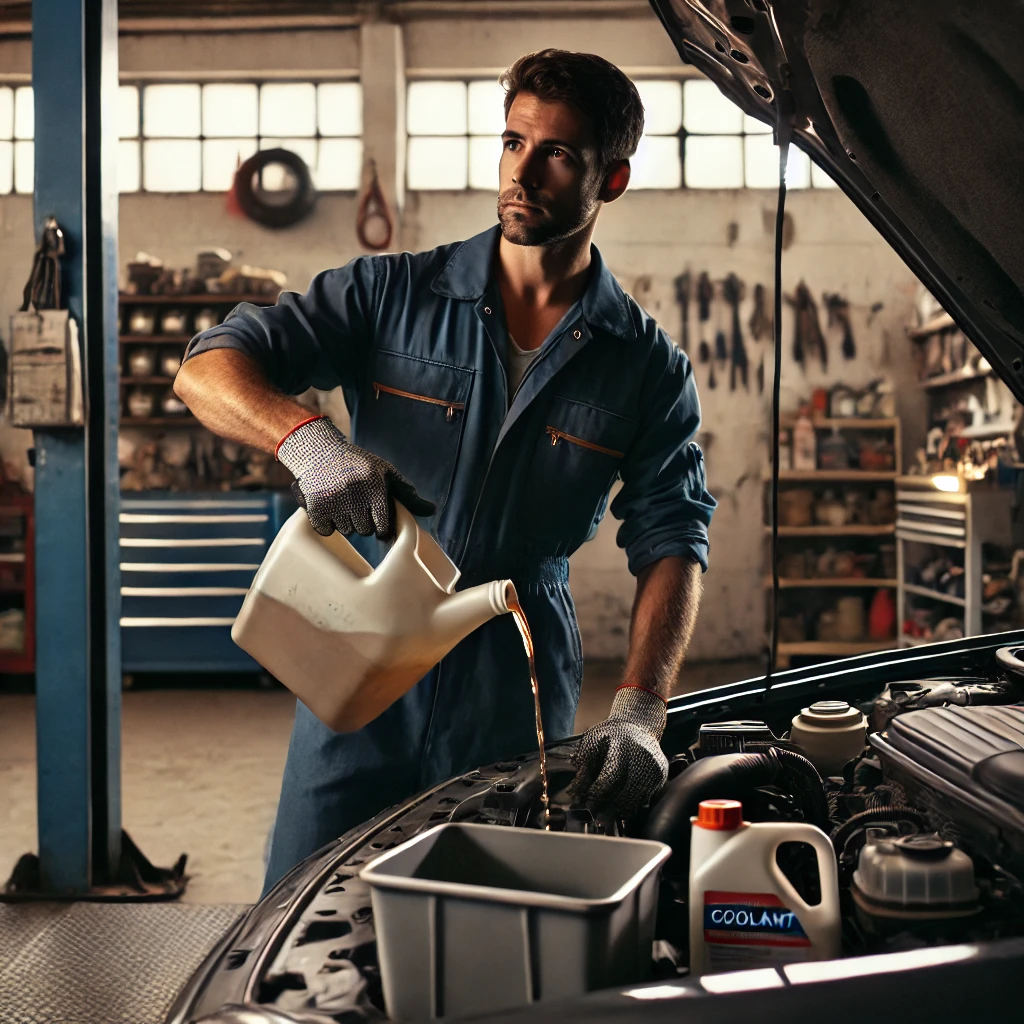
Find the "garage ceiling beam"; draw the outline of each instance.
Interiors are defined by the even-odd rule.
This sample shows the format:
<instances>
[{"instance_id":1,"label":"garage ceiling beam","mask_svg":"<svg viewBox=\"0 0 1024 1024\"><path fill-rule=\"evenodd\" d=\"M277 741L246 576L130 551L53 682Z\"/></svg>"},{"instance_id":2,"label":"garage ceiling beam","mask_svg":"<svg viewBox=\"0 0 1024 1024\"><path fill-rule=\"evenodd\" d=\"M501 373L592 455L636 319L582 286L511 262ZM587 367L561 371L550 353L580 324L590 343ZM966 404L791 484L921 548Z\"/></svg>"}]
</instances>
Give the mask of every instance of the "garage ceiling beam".
<instances>
[{"instance_id":1,"label":"garage ceiling beam","mask_svg":"<svg viewBox=\"0 0 1024 1024\"><path fill-rule=\"evenodd\" d=\"M480 17L499 18L543 17L548 18L653 17L648 0L361 0L310 2L289 2L285 0L225 0L209 2L176 2L172 0L136 0L121 5L120 34L141 33L209 31L262 31L266 30L357 27L369 21L403 22L424 19ZM0 35L28 35L31 31L31 4L26 0L0 1Z\"/></svg>"}]
</instances>

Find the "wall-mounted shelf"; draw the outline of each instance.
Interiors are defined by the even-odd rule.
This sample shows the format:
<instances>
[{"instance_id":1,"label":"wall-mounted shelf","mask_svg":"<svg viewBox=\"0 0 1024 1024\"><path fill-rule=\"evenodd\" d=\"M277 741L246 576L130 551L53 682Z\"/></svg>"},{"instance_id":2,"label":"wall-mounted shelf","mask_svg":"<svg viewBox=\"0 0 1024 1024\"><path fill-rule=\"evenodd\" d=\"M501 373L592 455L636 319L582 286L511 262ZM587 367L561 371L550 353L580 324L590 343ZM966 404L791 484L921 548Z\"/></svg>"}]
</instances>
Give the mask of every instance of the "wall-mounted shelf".
<instances>
[{"instance_id":1,"label":"wall-mounted shelf","mask_svg":"<svg viewBox=\"0 0 1024 1024\"><path fill-rule=\"evenodd\" d=\"M119 422L123 426L146 427L185 426L199 426L199 420L192 416L183 415L170 417L148 417L144 418L122 417Z\"/></svg>"},{"instance_id":2,"label":"wall-mounted shelf","mask_svg":"<svg viewBox=\"0 0 1024 1024\"><path fill-rule=\"evenodd\" d=\"M814 427L820 429L849 429L882 430L895 429L900 422L895 418L879 418L875 419L855 417L822 417L816 416L810 418ZM799 417L794 415L780 416L780 424L787 426L795 425Z\"/></svg>"},{"instance_id":3,"label":"wall-mounted shelf","mask_svg":"<svg viewBox=\"0 0 1024 1024\"><path fill-rule=\"evenodd\" d=\"M914 584L904 583L903 588L905 592L909 593L932 600L962 607L966 607L966 598L945 594L941 592L922 586Z\"/></svg>"},{"instance_id":4,"label":"wall-mounted shelf","mask_svg":"<svg viewBox=\"0 0 1024 1024\"><path fill-rule=\"evenodd\" d=\"M142 334L123 334L119 336L119 341L123 343L154 344L164 344L187 345L193 336L182 334L181 335L169 334L146 335Z\"/></svg>"},{"instance_id":5,"label":"wall-mounted shelf","mask_svg":"<svg viewBox=\"0 0 1024 1024\"><path fill-rule=\"evenodd\" d=\"M895 638L882 641L861 641L855 642L833 641L806 641L786 643L780 642L777 646L780 666L794 656L817 657L821 658L830 657L838 658L893 649L896 643Z\"/></svg>"},{"instance_id":6,"label":"wall-mounted shelf","mask_svg":"<svg viewBox=\"0 0 1024 1024\"><path fill-rule=\"evenodd\" d=\"M895 532L895 523L885 524L851 524L840 526L817 525L803 527L781 526L777 529L779 538L802 537L812 538L821 537L889 536ZM771 534L771 526L765 526L765 534Z\"/></svg>"},{"instance_id":7,"label":"wall-mounted shelf","mask_svg":"<svg viewBox=\"0 0 1024 1024\"><path fill-rule=\"evenodd\" d=\"M121 386L146 384L153 385L172 385L175 377L165 376L160 376L151 376L141 377L125 376L121 377L120 382Z\"/></svg>"},{"instance_id":8,"label":"wall-mounted shelf","mask_svg":"<svg viewBox=\"0 0 1024 1024\"><path fill-rule=\"evenodd\" d=\"M942 313L922 326L915 328L908 328L907 333L908 337L916 340L925 338L935 333L952 328L956 327L955 320L947 313Z\"/></svg>"},{"instance_id":9,"label":"wall-mounted shelf","mask_svg":"<svg viewBox=\"0 0 1024 1024\"><path fill-rule=\"evenodd\" d=\"M845 470L780 470L779 479L783 482L871 482L894 481L897 475L896 471L868 471L855 469Z\"/></svg>"},{"instance_id":10,"label":"wall-mounted shelf","mask_svg":"<svg viewBox=\"0 0 1024 1024\"><path fill-rule=\"evenodd\" d=\"M918 383L920 388L927 390L984 379L993 375L993 370L989 368L970 371L957 371L926 378Z\"/></svg>"},{"instance_id":11,"label":"wall-mounted shelf","mask_svg":"<svg viewBox=\"0 0 1024 1024\"><path fill-rule=\"evenodd\" d=\"M779 578L779 589L855 588L896 588L899 580L893 579L857 577L821 577L817 578ZM764 584L767 588L772 586L772 581L770 577L765 579Z\"/></svg>"},{"instance_id":12,"label":"wall-mounted shelf","mask_svg":"<svg viewBox=\"0 0 1024 1024\"><path fill-rule=\"evenodd\" d=\"M136 295L128 293L119 293L119 300L123 305L156 304L172 305L177 304L233 305L244 302L260 305L271 305L276 304L278 296L256 295L233 295L209 293L177 295Z\"/></svg>"}]
</instances>

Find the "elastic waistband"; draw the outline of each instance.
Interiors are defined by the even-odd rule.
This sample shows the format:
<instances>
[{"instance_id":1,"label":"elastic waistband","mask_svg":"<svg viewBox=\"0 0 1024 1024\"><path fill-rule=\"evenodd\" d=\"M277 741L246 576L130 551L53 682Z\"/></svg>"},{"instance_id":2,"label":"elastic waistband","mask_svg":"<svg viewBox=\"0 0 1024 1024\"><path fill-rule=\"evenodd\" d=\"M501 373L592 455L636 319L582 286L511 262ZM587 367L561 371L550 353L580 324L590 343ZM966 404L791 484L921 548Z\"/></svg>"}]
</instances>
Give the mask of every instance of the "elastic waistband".
<instances>
[{"instance_id":1,"label":"elastic waistband","mask_svg":"<svg viewBox=\"0 0 1024 1024\"><path fill-rule=\"evenodd\" d=\"M511 579L514 583L523 585L548 583L557 584L567 584L569 577L568 559L564 557L548 557L531 559L510 557L503 557L497 552L494 557L488 559L485 565L473 564L463 567L460 585L475 585L497 579Z\"/></svg>"}]
</instances>

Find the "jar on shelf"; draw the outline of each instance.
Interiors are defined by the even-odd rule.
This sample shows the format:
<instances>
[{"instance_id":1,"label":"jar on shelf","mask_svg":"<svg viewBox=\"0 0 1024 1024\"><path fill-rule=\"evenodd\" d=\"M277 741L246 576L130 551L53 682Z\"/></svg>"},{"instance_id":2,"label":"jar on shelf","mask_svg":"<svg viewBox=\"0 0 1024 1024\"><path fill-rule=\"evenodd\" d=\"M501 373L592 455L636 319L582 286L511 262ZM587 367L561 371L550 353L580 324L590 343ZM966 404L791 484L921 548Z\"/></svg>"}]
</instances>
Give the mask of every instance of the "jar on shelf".
<instances>
[{"instance_id":1,"label":"jar on shelf","mask_svg":"<svg viewBox=\"0 0 1024 1024\"><path fill-rule=\"evenodd\" d=\"M204 308L195 315L193 326L196 333L201 333L210 329L218 325L220 320L215 311L208 308Z\"/></svg>"},{"instance_id":2,"label":"jar on shelf","mask_svg":"<svg viewBox=\"0 0 1024 1024\"><path fill-rule=\"evenodd\" d=\"M155 316L150 310L143 308L137 308L131 312L128 322L129 333L136 335L151 335L155 333Z\"/></svg>"},{"instance_id":3,"label":"jar on shelf","mask_svg":"<svg viewBox=\"0 0 1024 1024\"><path fill-rule=\"evenodd\" d=\"M165 349L161 355L160 362L160 371L163 376L174 377L178 371L181 365L183 353L172 347Z\"/></svg>"},{"instance_id":4,"label":"jar on shelf","mask_svg":"<svg viewBox=\"0 0 1024 1024\"><path fill-rule=\"evenodd\" d=\"M172 388L168 388L161 398L161 411L164 416L185 416L188 412L187 406L182 401L174 392Z\"/></svg>"},{"instance_id":5,"label":"jar on shelf","mask_svg":"<svg viewBox=\"0 0 1024 1024\"><path fill-rule=\"evenodd\" d=\"M147 418L153 415L154 403L153 393L139 386L130 391L126 399L126 405L129 416L133 418Z\"/></svg>"},{"instance_id":6,"label":"jar on shelf","mask_svg":"<svg viewBox=\"0 0 1024 1024\"><path fill-rule=\"evenodd\" d=\"M130 346L127 356L127 368L129 376L136 377L148 377L153 375L155 371L156 353L154 348L139 346Z\"/></svg>"},{"instance_id":7,"label":"jar on shelf","mask_svg":"<svg viewBox=\"0 0 1024 1024\"><path fill-rule=\"evenodd\" d=\"M172 335L180 335L187 333L186 318L182 311L177 309L171 309L164 312L161 319L161 333Z\"/></svg>"}]
</instances>

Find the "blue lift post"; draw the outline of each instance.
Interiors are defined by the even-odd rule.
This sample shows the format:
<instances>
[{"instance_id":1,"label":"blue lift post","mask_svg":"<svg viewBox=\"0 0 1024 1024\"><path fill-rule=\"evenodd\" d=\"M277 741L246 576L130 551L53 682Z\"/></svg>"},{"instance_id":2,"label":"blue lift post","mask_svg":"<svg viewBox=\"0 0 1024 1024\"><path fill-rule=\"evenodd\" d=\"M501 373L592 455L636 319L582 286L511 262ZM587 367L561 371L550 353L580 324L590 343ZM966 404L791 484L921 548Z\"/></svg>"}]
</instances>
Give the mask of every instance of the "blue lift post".
<instances>
[{"instance_id":1,"label":"blue lift post","mask_svg":"<svg viewBox=\"0 0 1024 1024\"><path fill-rule=\"evenodd\" d=\"M121 678L119 625L118 490L117 204L116 175L118 88L117 0L37 0L32 5L33 80L35 111L35 226L38 238L47 216L54 215L66 235L63 283L68 310L81 329L86 427L40 430L35 434L37 644L36 695L40 891L63 895L84 894L115 880L122 857L120 789Z\"/></svg>"}]
</instances>

